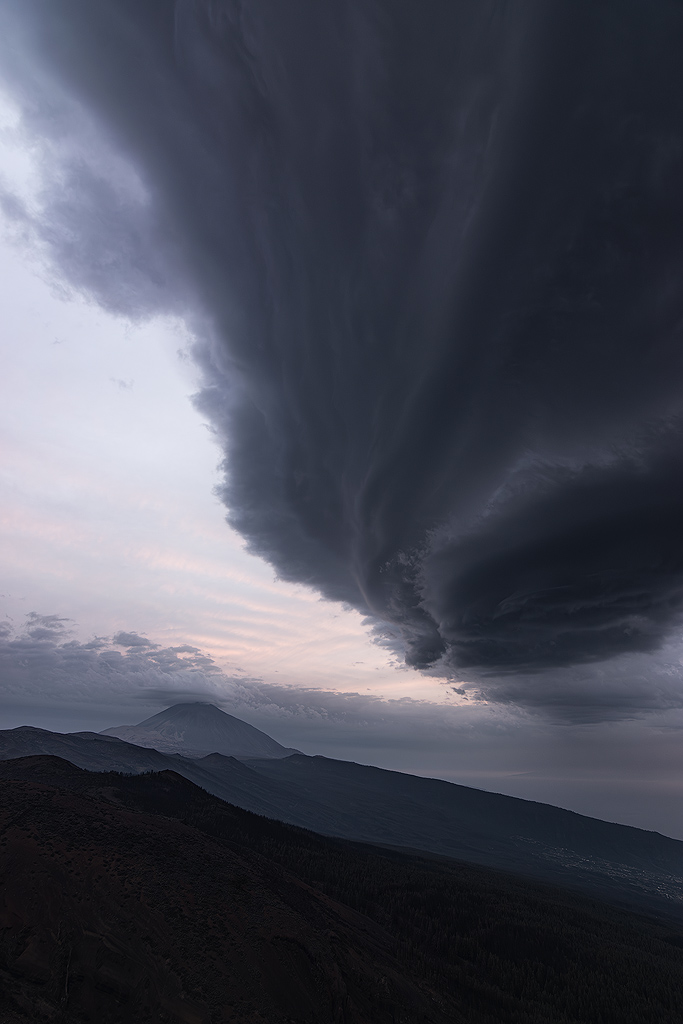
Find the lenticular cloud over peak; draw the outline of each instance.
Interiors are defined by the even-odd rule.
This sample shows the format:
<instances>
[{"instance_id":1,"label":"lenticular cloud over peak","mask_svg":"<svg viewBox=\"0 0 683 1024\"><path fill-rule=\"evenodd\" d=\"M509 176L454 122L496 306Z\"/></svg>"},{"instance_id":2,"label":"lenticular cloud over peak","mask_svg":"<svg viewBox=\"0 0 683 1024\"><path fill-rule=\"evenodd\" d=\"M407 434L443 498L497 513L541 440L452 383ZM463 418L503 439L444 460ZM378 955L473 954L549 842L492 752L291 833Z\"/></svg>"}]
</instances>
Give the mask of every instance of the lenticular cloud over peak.
<instances>
[{"instance_id":1,"label":"lenticular cloud over peak","mask_svg":"<svg viewBox=\"0 0 683 1024\"><path fill-rule=\"evenodd\" d=\"M198 404L214 425L225 451L224 499L230 521L283 578L303 582L385 624L413 667L436 672L528 673L654 650L676 629L683 607L683 464L681 439L683 208L683 8L672 0L476 2L347 0L332 3L219 0L3 0L4 71L33 122L59 107L66 139L85 108L106 142L131 163L145 188L144 206L98 181L98 171L66 147L60 166L70 202L48 191L36 236L72 284L128 315L182 309L200 334L195 354L205 377Z\"/></svg>"}]
</instances>

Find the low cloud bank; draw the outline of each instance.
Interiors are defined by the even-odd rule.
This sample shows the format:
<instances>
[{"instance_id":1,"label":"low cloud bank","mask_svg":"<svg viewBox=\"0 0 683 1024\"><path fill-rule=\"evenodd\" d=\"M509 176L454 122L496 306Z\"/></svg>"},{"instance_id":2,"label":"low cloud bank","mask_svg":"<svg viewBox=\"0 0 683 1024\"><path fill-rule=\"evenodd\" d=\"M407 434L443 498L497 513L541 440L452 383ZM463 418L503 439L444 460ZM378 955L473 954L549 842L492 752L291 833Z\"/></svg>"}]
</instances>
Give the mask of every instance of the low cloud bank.
<instances>
[{"instance_id":1,"label":"low cloud bank","mask_svg":"<svg viewBox=\"0 0 683 1024\"><path fill-rule=\"evenodd\" d=\"M598 666L547 671L540 687L538 677L519 674L444 686L442 703L412 698L389 699L370 693L338 692L327 689L323 678L318 688L268 682L239 671L227 674L208 653L190 644L162 645L135 631L120 631L112 636L78 640L74 623L55 614L43 615L32 612L18 629L7 623L0 624L0 698L4 707L25 706L77 715L115 708L133 724L145 715L145 710L191 700L207 700L264 728L307 733L323 746L342 736L345 744L395 745L427 750L430 735L454 740L471 722L494 721L510 726L514 721L536 721L540 729L653 718L683 709L680 680L683 669L683 647L668 646L656 657L626 655ZM106 720L101 726L120 724Z\"/></svg>"}]
</instances>

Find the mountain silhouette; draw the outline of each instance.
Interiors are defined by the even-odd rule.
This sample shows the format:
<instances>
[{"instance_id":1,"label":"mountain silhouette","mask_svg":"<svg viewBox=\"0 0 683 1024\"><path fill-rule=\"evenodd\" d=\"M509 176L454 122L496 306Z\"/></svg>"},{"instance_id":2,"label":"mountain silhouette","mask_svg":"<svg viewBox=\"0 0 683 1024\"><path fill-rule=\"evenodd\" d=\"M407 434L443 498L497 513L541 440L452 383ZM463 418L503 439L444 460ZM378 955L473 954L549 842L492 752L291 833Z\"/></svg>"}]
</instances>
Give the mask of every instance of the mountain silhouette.
<instances>
[{"instance_id":1,"label":"mountain silhouette","mask_svg":"<svg viewBox=\"0 0 683 1024\"><path fill-rule=\"evenodd\" d=\"M188 756L202 756L209 753L217 753L239 758L283 758L299 752L292 748L286 748L266 734L245 722L226 713L210 703L195 702L174 705L136 725L115 727L104 730L101 735L116 737L139 746L156 749L165 753L178 753Z\"/></svg>"}]
</instances>

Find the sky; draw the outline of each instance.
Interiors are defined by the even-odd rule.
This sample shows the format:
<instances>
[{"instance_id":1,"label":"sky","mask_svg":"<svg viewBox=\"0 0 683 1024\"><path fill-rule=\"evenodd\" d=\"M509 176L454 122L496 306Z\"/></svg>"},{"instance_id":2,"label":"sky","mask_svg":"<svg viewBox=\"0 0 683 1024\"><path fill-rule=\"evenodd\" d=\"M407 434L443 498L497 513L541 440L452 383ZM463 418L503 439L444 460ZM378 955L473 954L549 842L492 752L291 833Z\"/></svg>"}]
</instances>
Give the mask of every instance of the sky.
<instances>
[{"instance_id":1,"label":"sky","mask_svg":"<svg viewBox=\"0 0 683 1024\"><path fill-rule=\"evenodd\" d=\"M683 11L674 0L582 3L344 0L328 5L218 0L0 0L0 246L3 371L0 387L0 728L28 723L63 730L131 724L178 700L208 699L268 732L285 745L523 796L683 837L683 487L681 429L683 171Z\"/></svg>"}]
</instances>

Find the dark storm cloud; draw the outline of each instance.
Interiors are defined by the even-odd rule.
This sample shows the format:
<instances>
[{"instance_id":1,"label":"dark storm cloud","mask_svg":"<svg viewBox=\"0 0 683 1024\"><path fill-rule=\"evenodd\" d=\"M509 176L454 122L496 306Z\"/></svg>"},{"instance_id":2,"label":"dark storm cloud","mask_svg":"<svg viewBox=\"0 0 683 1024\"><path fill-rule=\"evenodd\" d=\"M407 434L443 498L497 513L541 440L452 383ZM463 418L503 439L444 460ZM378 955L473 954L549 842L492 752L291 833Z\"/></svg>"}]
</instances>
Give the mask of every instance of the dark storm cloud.
<instances>
[{"instance_id":1,"label":"dark storm cloud","mask_svg":"<svg viewBox=\"0 0 683 1024\"><path fill-rule=\"evenodd\" d=\"M134 162L145 196L133 202L102 169L63 146L64 182L52 182L38 234L71 282L124 314L184 309L202 332L195 353L206 377L198 403L214 424L226 452L224 498L231 521L283 578L304 582L373 616L405 650L409 665L436 672L529 673L657 649L679 621L683 605L683 487L681 433L683 294L683 6L670 0L518 0L335 1L143 0L4 0L7 72L36 124L62 102L62 137L76 136L85 106L112 148ZM45 75L59 85L48 102Z\"/></svg>"}]
</instances>

